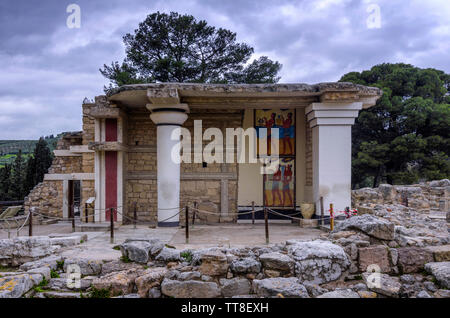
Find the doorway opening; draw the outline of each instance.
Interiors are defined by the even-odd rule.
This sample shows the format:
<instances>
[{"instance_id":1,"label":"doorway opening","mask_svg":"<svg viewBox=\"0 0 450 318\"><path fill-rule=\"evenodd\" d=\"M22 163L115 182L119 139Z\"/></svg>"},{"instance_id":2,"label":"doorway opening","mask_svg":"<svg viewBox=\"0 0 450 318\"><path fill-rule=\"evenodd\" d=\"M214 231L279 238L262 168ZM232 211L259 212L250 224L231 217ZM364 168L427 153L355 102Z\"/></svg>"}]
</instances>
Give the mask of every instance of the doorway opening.
<instances>
[{"instance_id":1,"label":"doorway opening","mask_svg":"<svg viewBox=\"0 0 450 318\"><path fill-rule=\"evenodd\" d=\"M68 183L68 207L69 211L68 216L69 218L76 217L80 217L80 213L81 191L81 184L80 180L69 180Z\"/></svg>"}]
</instances>

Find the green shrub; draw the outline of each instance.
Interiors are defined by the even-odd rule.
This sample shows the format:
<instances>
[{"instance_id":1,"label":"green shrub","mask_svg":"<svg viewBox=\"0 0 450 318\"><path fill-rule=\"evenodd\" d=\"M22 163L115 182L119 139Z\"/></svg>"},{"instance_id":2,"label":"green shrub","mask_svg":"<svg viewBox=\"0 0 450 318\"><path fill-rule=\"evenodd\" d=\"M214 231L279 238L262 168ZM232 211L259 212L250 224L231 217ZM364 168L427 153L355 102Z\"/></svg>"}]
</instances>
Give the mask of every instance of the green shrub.
<instances>
[{"instance_id":1,"label":"green shrub","mask_svg":"<svg viewBox=\"0 0 450 318\"><path fill-rule=\"evenodd\" d=\"M192 261L193 255L191 251L185 251L187 252L183 252L179 255L184 259L186 259L184 260L190 263Z\"/></svg>"},{"instance_id":2,"label":"green shrub","mask_svg":"<svg viewBox=\"0 0 450 318\"><path fill-rule=\"evenodd\" d=\"M90 293L90 298L109 298L111 297L111 293L110 289L98 289L94 287L92 287L92 289Z\"/></svg>"},{"instance_id":3,"label":"green shrub","mask_svg":"<svg viewBox=\"0 0 450 318\"><path fill-rule=\"evenodd\" d=\"M64 260L60 260L62 261L56 261L57 265L57 269L59 270L63 270L64 268Z\"/></svg>"},{"instance_id":4,"label":"green shrub","mask_svg":"<svg viewBox=\"0 0 450 318\"><path fill-rule=\"evenodd\" d=\"M55 270L51 269L50 272L50 277L53 278L60 278L60 275Z\"/></svg>"},{"instance_id":5,"label":"green shrub","mask_svg":"<svg viewBox=\"0 0 450 318\"><path fill-rule=\"evenodd\" d=\"M44 287L48 285L49 281L44 277L43 276L43 280L37 285L33 288L35 290L33 291L39 292L43 292L45 291Z\"/></svg>"},{"instance_id":6,"label":"green shrub","mask_svg":"<svg viewBox=\"0 0 450 318\"><path fill-rule=\"evenodd\" d=\"M124 255L120 257L120 260L125 263L129 263L132 262L128 257L127 255Z\"/></svg>"}]
</instances>

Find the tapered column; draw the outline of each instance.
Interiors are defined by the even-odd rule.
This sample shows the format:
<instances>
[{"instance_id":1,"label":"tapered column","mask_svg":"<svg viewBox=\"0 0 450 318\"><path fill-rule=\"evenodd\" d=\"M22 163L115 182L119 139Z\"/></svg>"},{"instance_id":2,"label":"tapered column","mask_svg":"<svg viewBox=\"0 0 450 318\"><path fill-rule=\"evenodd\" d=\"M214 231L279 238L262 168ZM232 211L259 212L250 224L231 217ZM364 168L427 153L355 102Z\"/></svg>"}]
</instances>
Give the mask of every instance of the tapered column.
<instances>
[{"instance_id":1,"label":"tapered column","mask_svg":"<svg viewBox=\"0 0 450 318\"><path fill-rule=\"evenodd\" d=\"M148 107L152 112L150 117L157 126L157 166L158 218L158 226L163 227L179 226L180 197L180 131L178 128L187 120L187 115L182 107L174 107L177 105L166 106L158 108L155 104Z\"/></svg>"},{"instance_id":2,"label":"tapered column","mask_svg":"<svg viewBox=\"0 0 450 318\"><path fill-rule=\"evenodd\" d=\"M347 207L351 207L351 127L354 123L359 111L362 107L362 103L356 102L354 103L313 103L306 108L307 119L312 130L312 141L313 147L312 151L313 169L313 198L316 205L316 214L320 214L320 197L323 197L325 215L329 215L329 204L333 203L335 211L342 211Z\"/></svg>"}]
</instances>

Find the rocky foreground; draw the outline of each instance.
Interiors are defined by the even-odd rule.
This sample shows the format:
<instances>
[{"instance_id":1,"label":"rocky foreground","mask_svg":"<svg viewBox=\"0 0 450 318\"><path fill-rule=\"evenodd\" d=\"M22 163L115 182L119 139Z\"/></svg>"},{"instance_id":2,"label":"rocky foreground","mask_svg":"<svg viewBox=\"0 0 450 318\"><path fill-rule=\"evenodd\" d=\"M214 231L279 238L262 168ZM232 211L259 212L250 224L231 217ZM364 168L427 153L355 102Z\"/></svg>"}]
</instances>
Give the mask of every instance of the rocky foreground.
<instances>
[{"instance_id":1,"label":"rocky foreground","mask_svg":"<svg viewBox=\"0 0 450 318\"><path fill-rule=\"evenodd\" d=\"M4 266L15 266L14 271L0 272L0 297L34 297L38 298L81 297L130 297L143 298L177 297L267 297L334 298L366 298L387 297L450 298L450 240L447 221L432 218L415 210L396 204L367 206L361 215L337 222L335 230L314 241L290 240L282 244L243 248L226 248L220 247L195 250L180 250L164 244L156 238L142 239L129 239L115 248L121 249L122 257L117 260L105 262L86 259L66 259L60 256L60 251L83 241L87 237L50 238L46 237L20 238L0 241L0 263Z\"/></svg>"}]
</instances>

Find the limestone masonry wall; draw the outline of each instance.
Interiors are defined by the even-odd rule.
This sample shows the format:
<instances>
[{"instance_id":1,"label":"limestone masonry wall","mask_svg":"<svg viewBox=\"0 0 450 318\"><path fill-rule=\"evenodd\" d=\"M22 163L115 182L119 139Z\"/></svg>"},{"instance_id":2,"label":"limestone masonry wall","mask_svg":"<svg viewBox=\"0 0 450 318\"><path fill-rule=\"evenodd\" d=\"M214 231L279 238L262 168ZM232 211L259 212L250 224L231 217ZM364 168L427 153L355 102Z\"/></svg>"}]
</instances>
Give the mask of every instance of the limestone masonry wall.
<instances>
[{"instance_id":1,"label":"limestone masonry wall","mask_svg":"<svg viewBox=\"0 0 450 318\"><path fill-rule=\"evenodd\" d=\"M63 199L63 181L59 180L44 180L33 188L29 194L24 200L24 207L25 213L28 213L30 207L35 207L37 212L46 215L62 217ZM58 174L77 173L82 171L82 166L83 162L81 156L63 156L54 158L48 172L50 174ZM62 137L58 140L56 150L69 150L70 146L81 144L81 132L67 132L62 134Z\"/></svg>"},{"instance_id":2,"label":"limestone masonry wall","mask_svg":"<svg viewBox=\"0 0 450 318\"><path fill-rule=\"evenodd\" d=\"M95 142L95 120L90 114L92 108L105 103L106 99L101 96L97 96L94 103L87 103L82 105L83 119L82 145L87 146L91 142ZM84 209L86 200L91 197L95 197L95 180L83 180L81 184L81 202L80 202L82 209ZM80 172L87 173L95 173L94 163L94 159L95 155L92 151L91 153L82 153L81 162L82 160L82 166ZM92 210L87 213L92 215Z\"/></svg>"},{"instance_id":3,"label":"limestone masonry wall","mask_svg":"<svg viewBox=\"0 0 450 318\"><path fill-rule=\"evenodd\" d=\"M157 222L157 190L156 183L157 167L156 144L156 125L149 119L149 113L129 113L127 131L128 157L126 164L127 175L126 180L126 202L128 216L132 217L135 203L138 212L137 216L140 221ZM209 163L205 166L201 163L181 163L182 178L180 187L181 205L192 205L195 201L204 208L213 212L221 212L222 175L227 174L226 186L229 216L222 218L221 221L230 221L236 218L237 208L237 163ZM203 132L208 128L219 128L225 137L227 128L233 128L242 127L243 111L218 110L212 111L192 109L183 127L189 129L192 139L192 150L194 150L194 120L201 119ZM210 222L219 221L214 218L205 216L203 221ZM180 221L184 223L184 215L180 215ZM203 146L207 145L211 141L203 141Z\"/></svg>"},{"instance_id":4,"label":"limestone masonry wall","mask_svg":"<svg viewBox=\"0 0 450 318\"><path fill-rule=\"evenodd\" d=\"M439 210L445 212L449 211L450 187L450 181L446 179L411 185L395 185L383 184L376 188L364 188L352 191L352 205L356 207L361 205L390 204L401 204L425 212L432 210Z\"/></svg>"},{"instance_id":5,"label":"limestone masonry wall","mask_svg":"<svg viewBox=\"0 0 450 318\"><path fill-rule=\"evenodd\" d=\"M25 213L27 214L30 208L31 207L35 207L37 212L43 214L56 217L62 217L62 209L63 185L62 181L52 181L46 180L36 185L30 193L25 199L24 206Z\"/></svg>"}]
</instances>

